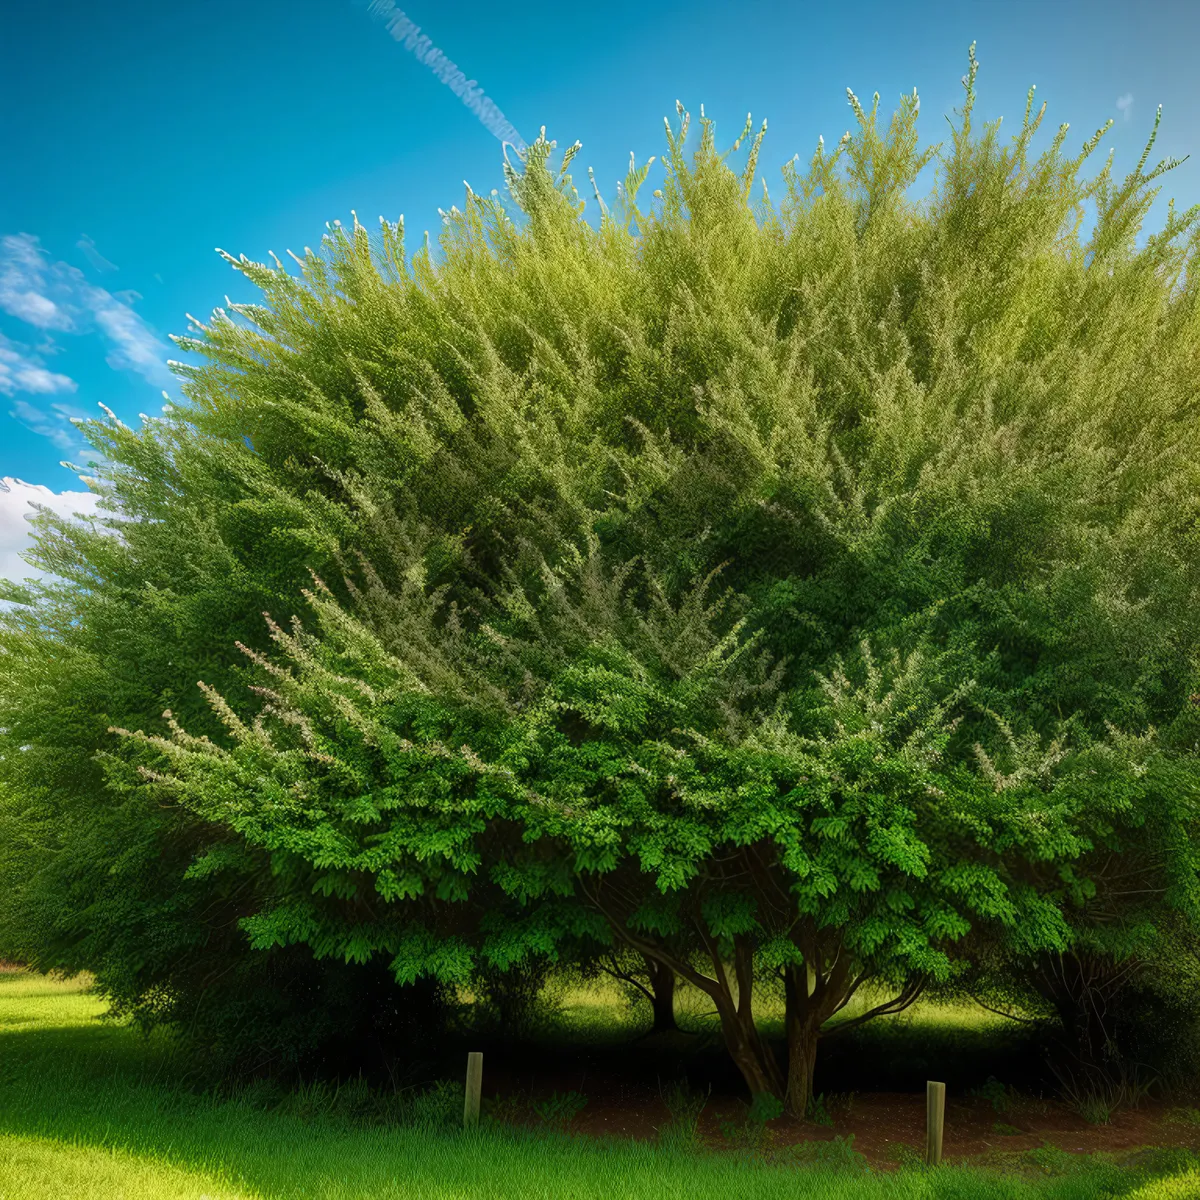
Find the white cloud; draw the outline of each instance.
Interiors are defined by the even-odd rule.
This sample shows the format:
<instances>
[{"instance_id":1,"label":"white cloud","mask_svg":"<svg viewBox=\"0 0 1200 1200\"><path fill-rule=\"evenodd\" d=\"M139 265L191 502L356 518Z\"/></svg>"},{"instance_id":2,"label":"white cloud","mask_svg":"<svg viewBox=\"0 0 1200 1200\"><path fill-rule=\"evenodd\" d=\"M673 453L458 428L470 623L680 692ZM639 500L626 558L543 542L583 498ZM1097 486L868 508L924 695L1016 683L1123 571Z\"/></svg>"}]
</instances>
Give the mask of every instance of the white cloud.
<instances>
[{"instance_id":1,"label":"white cloud","mask_svg":"<svg viewBox=\"0 0 1200 1200\"><path fill-rule=\"evenodd\" d=\"M15 289L0 292L0 305L8 312L29 324L42 328L70 328L68 323L58 306L48 298L31 290L20 291Z\"/></svg>"},{"instance_id":2,"label":"white cloud","mask_svg":"<svg viewBox=\"0 0 1200 1200\"><path fill-rule=\"evenodd\" d=\"M141 295L128 289L116 294L90 282L81 270L62 261L50 262L35 236L24 233L0 237L0 309L40 329L56 329L80 334L97 332L112 345L106 360L114 369L134 371L158 389L176 381L166 362L172 350L131 306Z\"/></svg>"},{"instance_id":3,"label":"white cloud","mask_svg":"<svg viewBox=\"0 0 1200 1200\"><path fill-rule=\"evenodd\" d=\"M28 520L34 513L30 503L43 505L63 515L85 514L90 515L97 513L98 497L90 492L68 491L57 493L46 487L7 477L0 481L0 578L21 581L27 578L45 578L45 573L36 570L21 559L20 555L32 547L32 529Z\"/></svg>"},{"instance_id":4,"label":"white cloud","mask_svg":"<svg viewBox=\"0 0 1200 1200\"><path fill-rule=\"evenodd\" d=\"M10 396L18 392L37 394L52 394L76 391L77 383L66 375L48 370L41 360L41 353L52 352L53 342L33 350L8 339L0 333L0 393Z\"/></svg>"},{"instance_id":5,"label":"white cloud","mask_svg":"<svg viewBox=\"0 0 1200 1200\"><path fill-rule=\"evenodd\" d=\"M1132 106L1134 98L1131 93L1125 93L1116 100L1116 106L1118 110L1122 112L1126 121L1130 120Z\"/></svg>"}]
</instances>

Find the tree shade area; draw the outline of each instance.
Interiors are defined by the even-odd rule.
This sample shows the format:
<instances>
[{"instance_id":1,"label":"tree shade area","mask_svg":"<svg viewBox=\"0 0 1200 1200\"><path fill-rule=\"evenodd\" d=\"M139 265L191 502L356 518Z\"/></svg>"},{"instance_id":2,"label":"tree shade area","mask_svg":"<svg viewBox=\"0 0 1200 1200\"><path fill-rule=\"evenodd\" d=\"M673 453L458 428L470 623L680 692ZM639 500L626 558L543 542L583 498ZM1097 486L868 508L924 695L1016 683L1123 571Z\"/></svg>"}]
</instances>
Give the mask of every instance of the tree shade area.
<instances>
[{"instance_id":1,"label":"tree shade area","mask_svg":"<svg viewBox=\"0 0 1200 1200\"><path fill-rule=\"evenodd\" d=\"M435 1028L455 988L506 997L547 967L606 971L659 998L655 1021L669 1027L676 980L707 997L747 1093L808 1113L818 1043L940 992L1047 1011L1062 1027L1068 1086L1108 1087L1149 1035L1145 1009L1183 1011L1196 967L1200 583L1200 277L1195 270L1199 205L1136 245L1164 163L1123 180L1078 177L1105 130L1067 158L1065 125L1036 160L1029 154L1044 108L1004 147L996 124L973 130L974 52L950 146L918 151L915 92L883 130L852 95L859 131L784 173L784 198L755 197L760 129L740 173L729 167L706 117L689 164L687 112L667 127L666 181L649 203L638 198L648 167L632 168L615 205L592 226L562 158L543 134L506 173L511 202L472 193L446 216L439 246L407 256L402 224L334 226L299 272L226 256L265 299L217 312L177 341L200 365L176 365L188 402L134 431L113 421L89 423L103 516L89 525L41 516L35 564L58 578L9 591L0 623L0 954L42 970L91 971L117 1013L173 1027L230 1069L297 1064L335 1040L412 1039ZM780 997L784 1050L765 1036L755 1005ZM904 193L936 158L936 186L920 206Z\"/></svg>"}]
</instances>

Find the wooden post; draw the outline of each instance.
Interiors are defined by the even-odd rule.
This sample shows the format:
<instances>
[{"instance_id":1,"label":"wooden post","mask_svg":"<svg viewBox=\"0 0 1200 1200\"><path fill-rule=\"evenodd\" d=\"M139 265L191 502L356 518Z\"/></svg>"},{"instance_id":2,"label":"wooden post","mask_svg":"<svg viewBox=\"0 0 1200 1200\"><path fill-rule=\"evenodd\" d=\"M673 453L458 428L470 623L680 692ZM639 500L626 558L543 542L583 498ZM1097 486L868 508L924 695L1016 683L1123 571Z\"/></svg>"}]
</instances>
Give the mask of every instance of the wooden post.
<instances>
[{"instance_id":1,"label":"wooden post","mask_svg":"<svg viewBox=\"0 0 1200 1200\"><path fill-rule=\"evenodd\" d=\"M482 1067L483 1055L478 1052L470 1052L468 1056L464 1113L464 1127L469 1128L478 1125L480 1113L481 1099Z\"/></svg>"},{"instance_id":2,"label":"wooden post","mask_svg":"<svg viewBox=\"0 0 1200 1200\"><path fill-rule=\"evenodd\" d=\"M927 1162L929 1166L936 1166L940 1164L942 1156L946 1088L944 1083L929 1081L927 1085Z\"/></svg>"}]
</instances>

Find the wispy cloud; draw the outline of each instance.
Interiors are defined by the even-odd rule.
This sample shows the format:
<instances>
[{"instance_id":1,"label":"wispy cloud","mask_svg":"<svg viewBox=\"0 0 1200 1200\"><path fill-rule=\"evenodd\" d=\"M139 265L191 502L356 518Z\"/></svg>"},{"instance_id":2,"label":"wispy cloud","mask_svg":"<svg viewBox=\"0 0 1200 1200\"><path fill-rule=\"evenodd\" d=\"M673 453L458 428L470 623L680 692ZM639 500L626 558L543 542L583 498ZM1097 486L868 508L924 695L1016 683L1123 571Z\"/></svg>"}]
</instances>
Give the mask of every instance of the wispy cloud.
<instances>
[{"instance_id":1,"label":"wispy cloud","mask_svg":"<svg viewBox=\"0 0 1200 1200\"><path fill-rule=\"evenodd\" d=\"M50 404L48 412L38 408L23 399L17 399L8 414L34 433L46 438L61 451L70 454L87 449L70 422L73 417L86 417L85 413L76 407L58 403Z\"/></svg>"},{"instance_id":2,"label":"wispy cloud","mask_svg":"<svg viewBox=\"0 0 1200 1200\"><path fill-rule=\"evenodd\" d=\"M48 294L47 264L36 239L27 234L8 235L0 239L0 309L38 328L67 330L72 327L70 317Z\"/></svg>"},{"instance_id":3,"label":"wispy cloud","mask_svg":"<svg viewBox=\"0 0 1200 1200\"><path fill-rule=\"evenodd\" d=\"M1125 121L1129 121L1131 116L1131 110L1134 99L1132 93L1125 93L1116 100L1116 108L1123 113Z\"/></svg>"},{"instance_id":4,"label":"wispy cloud","mask_svg":"<svg viewBox=\"0 0 1200 1200\"><path fill-rule=\"evenodd\" d=\"M73 418L87 416L83 410L61 401L52 401L42 407L23 398L21 394L38 398L73 393L79 389L76 381L64 374L53 371L45 364L44 357L57 352L57 345L49 337L33 348L0 335L0 394L15 398L7 410L9 416L37 435L48 439L56 448L71 456L95 455L71 422Z\"/></svg>"},{"instance_id":5,"label":"wispy cloud","mask_svg":"<svg viewBox=\"0 0 1200 1200\"><path fill-rule=\"evenodd\" d=\"M0 480L0 577L20 582L27 578L44 578L44 573L36 570L22 559L21 555L33 547L32 530L29 521L36 511L31 505L38 504L64 515L83 514L87 516L97 513L98 497L90 492L66 491L57 493L44 486L32 485L10 477Z\"/></svg>"},{"instance_id":6,"label":"wispy cloud","mask_svg":"<svg viewBox=\"0 0 1200 1200\"><path fill-rule=\"evenodd\" d=\"M15 342L0 334L0 393L11 396L19 392L34 394L52 394L76 391L77 383L66 375L50 371L42 360L42 354L53 351L53 343L43 343L42 347L33 349Z\"/></svg>"},{"instance_id":7,"label":"wispy cloud","mask_svg":"<svg viewBox=\"0 0 1200 1200\"><path fill-rule=\"evenodd\" d=\"M84 285L81 291L90 308L93 319L114 347L105 360L116 370L131 370L139 374L149 383L161 389L176 382L166 363L170 349L157 334L131 306L133 300L142 298L135 292L125 292L118 296L91 285Z\"/></svg>"},{"instance_id":8,"label":"wispy cloud","mask_svg":"<svg viewBox=\"0 0 1200 1200\"><path fill-rule=\"evenodd\" d=\"M106 360L114 369L134 371L158 389L176 382L166 363L172 349L132 307L140 294L129 290L114 293L89 281L82 270L62 261L50 262L35 236L21 233L0 238L0 309L40 329L65 331L77 334L98 333L111 344ZM82 248L92 239L77 244Z\"/></svg>"},{"instance_id":9,"label":"wispy cloud","mask_svg":"<svg viewBox=\"0 0 1200 1200\"><path fill-rule=\"evenodd\" d=\"M93 239L85 233L75 245L77 246L95 269L103 272L114 271L118 269L113 263L100 254Z\"/></svg>"}]
</instances>

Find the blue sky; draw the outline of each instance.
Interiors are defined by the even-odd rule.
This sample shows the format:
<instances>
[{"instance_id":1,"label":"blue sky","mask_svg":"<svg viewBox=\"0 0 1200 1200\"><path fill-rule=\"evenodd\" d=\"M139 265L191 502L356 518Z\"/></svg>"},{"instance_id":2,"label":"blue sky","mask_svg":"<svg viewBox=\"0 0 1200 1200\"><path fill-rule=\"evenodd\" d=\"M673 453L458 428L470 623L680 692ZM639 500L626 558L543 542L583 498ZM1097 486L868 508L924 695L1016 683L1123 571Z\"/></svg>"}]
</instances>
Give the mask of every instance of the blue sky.
<instances>
[{"instance_id":1,"label":"blue sky","mask_svg":"<svg viewBox=\"0 0 1200 1200\"><path fill-rule=\"evenodd\" d=\"M474 111L393 36L364 0L208 0L203 4L57 2L6 6L0 45L0 110L6 113L0 160L0 474L0 574L28 574L14 563L26 499L69 505L81 485L59 460L87 461L69 417L97 415L103 403L129 424L179 393L165 362L178 353L166 338L222 303L256 298L213 248L257 259L317 245L327 221L405 216L410 250L438 226L437 209L462 203L464 178L478 192L503 187L500 141ZM978 43L977 122L1004 115L1003 136L1019 130L1029 85L1048 106L1036 150L1067 120L1071 153L1109 117L1118 176L1135 166L1160 102L1165 112L1152 158L1196 156L1166 176L1147 229L1161 225L1170 195L1180 207L1200 201L1200 112L1190 80L1200 36L1200 6L1192 0L1166 0L1153 8L1095 0L825 4L767 2L571 5L535 0L516 6L410 0L398 9L477 86L528 142L543 124L562 150L577 138L583 143L572 172L595 220L587 166L610 201L634 151L639 163L664 151L663 116L675 117L675 100L715 118L721 148L738 136L748 111L769 125L758 168L778 198L781 165L796 152L806 162L820 134L831 144L855 124L845 94L851 86L867 107L878 90L884 119L915 86L921 96L921 141L947 141L971 41Z\"/></svg>"}]
</instances>

